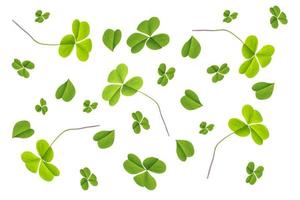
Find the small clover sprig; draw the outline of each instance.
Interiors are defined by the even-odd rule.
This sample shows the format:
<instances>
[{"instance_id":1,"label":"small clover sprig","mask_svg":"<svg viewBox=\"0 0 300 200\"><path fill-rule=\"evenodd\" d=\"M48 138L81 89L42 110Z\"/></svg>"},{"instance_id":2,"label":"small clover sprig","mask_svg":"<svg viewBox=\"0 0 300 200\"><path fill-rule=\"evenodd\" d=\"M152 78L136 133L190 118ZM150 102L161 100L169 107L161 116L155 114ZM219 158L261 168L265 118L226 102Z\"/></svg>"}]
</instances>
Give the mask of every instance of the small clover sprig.
<instances>
[{"instance_id":1,"label":"small clover sprig","mask_svg":"<svg viewBox=\"0 0 300 200\"><path fill-rule=\"evenodd\" d=\"M91 173L90 169L86 167L82 169L80 169L80 173L83 177L82 179L81 177L80 184L83 190L88 190L89 186L90 183L93 186L97 186L98 184L97 178L95 174Z\"/></svg>"},{"instance_id":2,"label":"small clover sprig","mask_svg":"<svg viewBox=\"0 0 300 200\"><path fill-rule=\"evenodd\" d=\"M276 29L278 28L279 24L280 21L281 23L281 24L285 25L289 22L288 21L286 14L283 12L281 10L278 6L274 5L276 6L274 6L270 8L270 12L272 15L270 19L270 23L273 28Z\"/></svg>"},{"instance_id":3,"label":"small clover sprig","mask_svg":"<svg viewBox=\"0 0 300 200\"><path fill-rule=\"evenodd\" d=\"M138 134L141 132L141 127L142 127L146 130L150 129L150 127L148 119L145 117L143 115L140 111L135 111L137 112L132 113L132 117L134 120L133 125L132 123L132 127L135 133Z\"/></svg>"},{"instance_id":4,"label":"small clover sprig","mask_svg":"<svg viewBox=\"0 0 300 200\"><path fill-rule=\"evenodd\" d=\"M89 113L96 109L98 107L98 103L96 102L91 103L91 101L89 100L85 100L83 104L84 107L83 112Z\"/></svg>"},{"instance_id":5,"label":"small clover sprig","mask_svg":"<svg viewBox=\"0 0 300 200\"><path fill-rule=\"evenodd\" d=\"M12 66L16 71L17 69L17 73L21 76L25 78L29 78L30 74L28 70L30 70L34 69L35 65L31 61L27 60L26 60L22 62L19 59L15 58L12 64Z\"/></svg>"},{"instance_id":6,"label":"small clover sprig","mask_svg":"<svg viewBox=\"0 0 300 200\"><path fill-rule=\"evenodd\" d=\"M158 75L159 73L160 77L157 82L158 84L162 86L166 86L169 80L172 80L174 77L174 75L176 71L177 70L173 67L172 67L168 69L166 68L166 64L162 63L159 66L158 71Z\"/></svg>"},{"instance_id":7,"label":"small clover sprig","mask_svg":"<svg viewBox=\"0 0 300 200\"><path fill-rule=\"evenodd\" d=\"M49 12L42 13L44 12L41 10L37 10L35 13L36 18L35 21L35 22L40 23L44 22L44 20L47 20L49 18L50 14Z\"/></svg>"},{"instance_id":8,"label":"small clover sprig","mask_svg":"<svg viewBox=\"0 0 300 200\"><path fill-rule=\"evenodd\" d=\"M48 111L47 103L45 99L41 98L40 100L40 104L38 104L35 106L35 110L38 112L41 112L44 116Z\"/></svg>"},{"instance_id":9,"label":"small clover sprig","mask_svg":"<svg viewBox=\"0 0 300 200\"><path fill-rule=\"evenodd\" d=\"M223 14L224 17L223 22L229 23L233 21L233 20L237 18L238 14L237 12L232 12L232 14L230 10L225 10Z\"/></svg>"},{"instance_id":10,"label":"small clover sprig","mask_svg":"<svg viewBox=\"0 0 300 200\"><path fill-rule=\"evenodd\" d=\"M248 183L252 185L254 185L258 179L260 179L262 176L264 171L264 167L262 166L258 166L256 169L255 166L254 162L249 162L246 168L246 171L248 175L246 179L246 183Z\"/></svg>"},{"instance_id":11,"label":"small clover sprig","mask_svg":"<svg viewBox=\"0 0 300 200\"><path fill-rule=\"evenodd\" d=\"M199 132L200 134L204 134L205 135L209 132L213 130L214 126L214 124L207 124L207 122L203 121L199 124L201 125L199 125L201 130Z\"/></svg>"},{"instance_id":12,"label":"small clover sprig","mask_svg":"<svg viewBox=\"0 0 300 200\"><path fill-rule=\"evenodd\" d=\"M213 65L208 68L207 69L207 73L210 74L214 74L212 78L212 82L216 83L217 82L223 80L225 74L226 75L230 70L230 69L227 64L228 63L225 63L220 66L220 67L216 65Z\"/></svg>"}]
</instances>

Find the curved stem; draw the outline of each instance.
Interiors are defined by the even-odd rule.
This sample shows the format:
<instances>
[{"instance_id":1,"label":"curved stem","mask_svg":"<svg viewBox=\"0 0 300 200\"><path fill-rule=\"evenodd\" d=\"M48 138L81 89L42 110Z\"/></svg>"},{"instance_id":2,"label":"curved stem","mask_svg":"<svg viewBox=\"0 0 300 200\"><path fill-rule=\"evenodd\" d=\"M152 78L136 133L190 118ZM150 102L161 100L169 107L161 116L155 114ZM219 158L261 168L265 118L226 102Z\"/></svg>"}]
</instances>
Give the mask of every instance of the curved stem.
<instances>
[{"instance_id":1,"label":"curved stem","mask_svg":"<svg viewBox=\"0 0 300 200\"><path fill-rule=\"evenodd\" d=\"M218 145L222 142L227 138L234 134L234 132L229 134L223 138L215 145L212 158L208 171L207 178L208 180L211 170L214 160L216 152Z\"/></svg>"},{"instance_id":2,"label":"curved stem","mask_svg":"<svg viewBox=\"0 0 300 200\"><path fill-rule=\"evenodd\" d=\"M244 44L243 40L231 31L226 29L195 29L191 31L198 32L217 32L221 31L230 33L232 35L236 38L243 44Z\"/></svg>"},{"instance_id":3,"label":"curved stem","mask_svg":"<svg viewBox=\"0 0 300 200\"><path fill-rule=\"evenodd\" d=\"M19 24L14 20L11 21L16 25L25 33L36 43L40 45L53 46L57 46L61 44L56 44L46 43L40 42L37 40L27 31Z\"/></svg>"},{"instance_id":4,"label":"curved stem","mask_svg":"<svg viewBox=\"0 0 300 200\"><path fill-rule=\"evenodd\" d=\"M160 116L162 120L166 131L168 136L170 136L166 123L162 114L162 112L159 104L155 99L143 92L141 91L137 91L142 94L151 100L157 105L160 115Z\"/></svg>"}]
</instances>

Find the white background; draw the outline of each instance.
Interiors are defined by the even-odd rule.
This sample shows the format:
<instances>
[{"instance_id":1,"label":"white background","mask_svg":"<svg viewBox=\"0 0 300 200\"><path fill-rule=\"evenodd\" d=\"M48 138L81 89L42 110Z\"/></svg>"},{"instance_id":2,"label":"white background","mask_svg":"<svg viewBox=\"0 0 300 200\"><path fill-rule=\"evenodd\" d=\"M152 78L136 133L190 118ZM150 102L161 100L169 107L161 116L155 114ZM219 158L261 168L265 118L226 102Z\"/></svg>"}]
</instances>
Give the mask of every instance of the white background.
<instances>
[{"instance_id":1,"label":"white background","mask_svg":"<svg viewBox=\"0 0 300 200\"><path fill-rule=\"evenodd\" d=\"M299 15L297 1L256 0L164 1L121 0L101 1L35 1L31 0L15 1L1 1L1 11L0 108L0 146L1 164L0 199L62 199L66 198L79 199L161 199L165 198L180 199L299 199L299 128L299 68L298 64L299 50ZM160 103L172 136L167 137L156 107L150 100L139 94L132 97L122 97L117 105L112 107L102 100L101 93L106 84L107 74L120 63L126 63L129 68L128 77L136 75L143 76L144 82L143 91L157 99ZM270 138L261 146L256 145L250 137L244 138L232 136L219 146L210 179L205 179L214 144L231 131L226 124L231 117L241 117L241 107L246 104L250 104L260 111L270 132ZM61 170L61 175L49 183L44 181L37 175L29 172L20 158L21 153L26 150L35 151L35 144L38 139L44 138L50 142L59 132L67 128L77 127L101 123L101 128L66 133L54 146L55 156L53 162ZM245 40L248 35L255 34L259 39L259 45L272 44L276 50L271 63L268 67L261 70L255 78L249 79L238 73L239 66L244 60L241 53L241 43L228 33L191 33L194 28L228 28ZM71 24L75 18L89 22L91 29L90 37L93 42L93 49L87 62L78 62L74 51L70 57L64 59L59 56L57 47L40 46L36 44L11 22L12 18L17 21L42 42L57 43L66 34L71 33ZM155 174L157 188L153 191L137 186L130 175L124 170L122 165L128 153L135 153L142 159L154 155L167 163L167 171L163 174ZM157 32L168 33L171 39L168 46L158 51L152 51L145 47L139 54L132 54L126 43L127 36L136 31L137 25L143 20L154 16L159 17L161 24ZM197 37L202 47L201 55L195 60L181 57L181 47L191 35ZM188 111L183 108L179 101L186 88L195 90L204 106L200 110ZM177 157L175 149L175 139L188 139L195 145L195 156L182 163ZM102 33L108 28L121 29L123 36L121 42L112 54L102 43ZM258 81L275 82L275 90L272 98L262 101L256 99L251 86ZM92 137L97 131L116 129L116 138L112 147L104 150L98 148ZM250 160L265 167L264 176L253 186L245 184L246 174L245 167ZM74 84L77 91L75 98L69 103L55 99L55 90L69 78ZM151 129L135 136L131 128L132 121L131 113L139 109L150 121ZM35 132L30 139L11 139L13 125L20 120L29 120ZM99 187L92 187L87 191L81 190L79 168L88 166L98 177ZM37 68L30 71L30 79L25 79L17 75L11 64L14 58L33 60ZM165 87L157 85L157 67L163 62L176 68L175 78ZM286 26L280 25L276 31L269 24L270 15L268 8L277 4L287 14L289 22ZM226 62L231 70L222 82L215 84L211 82L211 76L206 73L207 67L214 64L219 65ZM82 104L85 99L99 102L99 108L90 114L82 113ZM41 24L34 23L34 14L37 9L51 12L50 18ZM35 111L34 107L42 96L47 100L49 111L45 116ZM238 18L230 24L222 23L225 8L239 12ZM215 123L215 129L207 135L198 134L200 121Z\"/></svg>"}]
</instances>

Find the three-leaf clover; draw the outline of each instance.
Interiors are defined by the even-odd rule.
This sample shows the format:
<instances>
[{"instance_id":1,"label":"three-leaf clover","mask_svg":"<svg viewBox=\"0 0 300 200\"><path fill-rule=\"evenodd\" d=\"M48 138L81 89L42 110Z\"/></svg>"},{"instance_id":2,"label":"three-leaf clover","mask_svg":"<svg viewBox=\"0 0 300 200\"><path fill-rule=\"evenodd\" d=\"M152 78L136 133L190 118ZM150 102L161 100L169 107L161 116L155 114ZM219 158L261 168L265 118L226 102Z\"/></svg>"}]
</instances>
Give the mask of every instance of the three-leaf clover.
<instances>
[{"instance_id":1,"label":"three-leaf clover","mask_svg":"<svg viewBox=\"0 0 300 200\"><path fill-rule=\"evenodd\" d=\"M89 100L85 100L83 104L84 107L83 112L89 113L96 109L98 107L98 103L96 102L91 103L91 101Z\"/></svg>"},{"instance_id":2,"label":"three-leaf clover","mask_svg":"<svg viewBox=\"0 0 300 200\"><path fill-rule=\"evenodd\" d=\"M19 59L15 58L12 64L12 66L16 71L17 69L17 73L21 76L25 78L29 78L30 75L28 71L26 70L31 69L29 70L34 69L35 65L31 61L27 60L26 60L22 62Z\"/></svg>"},{"instance_id":3,"label":"three-leaf clover","mask_svg":"<svg viewBox=\"0 0 300 200\"><path fill-rule=\"evenodd\" d=\"M194 110L198 108L202 107L202 105L199 99L197 94L193 91L189 89L185 90L185 95L181 98L180 103L181 101L182 106L188 110Z\"/></svg>"},{"instance_id":4,"label":"three-leaf clover","mask_svg":"<svg viewBox=\"0 0 300 200\"><path fill-rule=\"evenodd\" d=\"M108 130L110 131L105 130L104 131L100 131L98 132L94 135L93 140L97 142L99 148L104 149L110 147L114 142L115 135L115 131L113 130Z\"/></svg>"},{"instance_id":5,"label":"three-leaf clover","mask_svg":"<svg viewBox=\"0 0 300 200\"><path fill-rule=\"evenodd\" d=\"M125 82L126 77L128 72L128 67L124 64L119 64L115 69L111 71L108 77L108 82L113 84L111 84L105 87L102 94L102 98L106 101L108 101L111 106L115 105L119 100L121 95L121 93L125 96L131 96L135 94L142 86L143 84L143 80L142 78L137 76L132 78Z\"/></svg>"},{"instance_id":6,"label":"three-leaf clover","mask_svg":"<svg viewBox=\"0 0 300 200\"><path fill-rule=\"evenodd\" d=\"M74 97L76 93L76 90L72 82L68 78L68 80L61 85L60 85L56 91L56 97L57 99L61 99L65 101L66 102L67 102L71 101Z\"/></svg>"},{"instance_id":7,"label":"three-leaf clover","mask_svg":"<svg viewBox=\"0 0 300 200\"><path fill-rule=\"evenodd\" d=\"M92 50L92 43L91 39L87 38L90 32L90 28L88 23L83 21L83 22L78 21L77 19L73 21L72 26L72 30L73 34L69 34L64 36L61 41L59 47L59 55L63 57L67 57L71 54L74 47L75 45L76 47L76 52L77 56L80 61L84 61L88 60L90 51Z\"/></svg>"},{"instance_id":8,"label":"three-leaf clover","mask_svg":"<svg viewBox=\"0 0 300 200\"><path fill-rule=\"evenodd\" d=\"M225 10L223 14L224 17L223 22L229 23L233 20L237 18L238 14L237 12L232 12L231 14L230 10Z\"/></svg>"},{"instance_id":9,"label":"three-leaf clover","mask_svg":"<svg viewBox=\"0 0 300 200\"><path fill-rule=\"evenodd\" d=\"M31 137L34 133L34 131L31 127L30 122L25 120L21 120L23 121L18 121L14 126L12 136L12 138L27 138Z\"/></svg>"},{"instance_id":10,"label":"three-leaf clover","mask_svg":"<svg viewBox=\"0 0 300 200\"><path fill-rule=\"evenodd\" d=\"M132 113L132 117L135 121L133 122L132 127L135 133L138 134L141 132L141 126L146 130L150 129L150 127L148 119L145 117L143 115L140 111L135 111L137 112Z\"/></svg>"},{"instance_id":11,"label":"three-leaf clover","mask_svg":"<svg viewBox=\"0 0 300 200\"><path fill-rule=\"evenodd\" d=\"M187 161L185 160L189 157L192 157L194 154L194 148L192 143L186 140L176 140L176 151L178 158L182 161Z\"/></svg>"},{"instance_id":12,"label":"three-leaf clover","mask_svg":"<svg viewBox=\"0 0 300 200\"><path fill-rule=\"evenodd\" d=\"M163 86L166 86L169 80L171 80L175 77L174 76L176 69L172 67L167 70L166 68L166 64L162 63L159 66L158 71L158 75L159 73L160 77L157 82L159 84Z\"/></svg>"},{"instance_id":13,"label":"three-leaf clover","mask_svg":"<svg viewBox=\"0 0 300 200\"><path fill-rule=\"evenodd\" d=\"M149 190L154 190L156 187L156 181L152 175L151 176L150 172L157 173L164 173L166 170L166 166L164 162L155 157L149 157L145 159L144 158L143 164L141 161L138 156L137 156L133 154L128 154L128 158L123 164L124 169L130 174L134 174L134 180L138 185L142 187L146 187Z\"/></svg>"},{"instance_id":14,"label":"three-leaf clover","mask_svg":"<svg viewBox=\"0 0 300 200\"><path fill-rule=\"evenodd\" d=\"M39 155L40 156L37 156L33 153L29 151L26 151L22 153L21 157L26 167L30 172L35 173L39 170L39 174L42 179L48 181L52 181L55 176L59 176L60 172L58 168L54 165L50 163L53 159L54 155L53 151L51 147L46 140L38 140L36 144L36 148Z\"/></svg>"},{"instance_id":15,"label":"three-leaf clover","mask_svg":"<svg viewBox=\"0 0 300 200\"><path fill-rule=\"evenodd\" d=\"M212 82L216 83L217 82L223 80L225 74L227 74L230 70L230 69L226 63L225 63L220 66L222 67L216 66L218 65L213 65L208 68L207 69L207 73L210 74L214 74L212 78Z\"/></svg>"},{"instance_id":16,"label":"three-leaf clover","mask_svg":"<svg viewBox=\"0 0 300 200\"><path fill-rule=\"evenodd\" d=\"M146 44L148 48L152 49L153 50L157 50L162 48L166 46L169 42L169 37L168 35L163 33L155 35L152 34L159 28L160 22L158 18L156 17L152 17L148 20L145 20L140 23L137 28L138 32L140 33L134 33L129 36L127 40L127 45L131 48L131 52L133 53L137 53L143 49L145 45Z\"/></svg>"},{"instance_id":17,"label":"three-leaf clover","mask_svg":"<svg viewBox=\"0 0 300 200\"><path fill-rule=\"evenodd\" d=\"M82 169L80 169L80 174L84 177L80 180L80 184L83 190L88 190L89 186L89 184L94 185L92 186L97 186L98 184L97 178L95 174L91 173L90 169L86 167Z\"/></svg>"},{"instance_id":18,"label":"three-leaf clover","mask_svg":"<svg viewBox=\"0 0 300 200\"><path fill-rule=\"evenodd\" d=\"M252 90L255 91L256 98L262 100L267 99L271 97L274 89L274 83L261 82L257 82L259 83L255 83L252 87Z\"/></svg>"},{"instance_id":19,"label":"three-leaf clover","mask_svg":"<svg viewBox=\"0 0 300 200\"><path fill-rule=\"evenodd\" d=\"M257 53L258 41L258 40L256 36L252 35L248 36L242 48L242 53L243 55L247 60L242 63L239 69L240 74L244 74L249 78L251 78L255 76L259 71L259 66L263 67L264 68L265 67L271 62L272 56L275 50L273 46L271 45L267 45L263 46Z\"/></svg>"},{"instance_id":20,"label":"three-leaf clover","mask_svg":"<svg viewBox=\"0 0 300 200\"><path fill-rule=\"evenodd\" d=\"M261 178L263 174L264 168L263 166L258 166L255 170L255 166L254 162L249 162L246 168L246 173L247 171L248 175L246 179L246 183L250 183L248 184L254 185L256 183L257 179Z\"/></svg>"},{"instance_id":21,"label":"three-leaf clover","mask_svg":"<svg viewBox=\"0 0 300 200\"><path fill-rule=\"evenodd\" d=\"M36 22L41 23L45 20L49 18L50 13L48 12L43 13L42 10L37 10L35 13L36 18L35 21Z\"/></svg>"},{"instance_id":22,"label":"three-leaf clover","mask_svg":"<svg viewBox=\"0 0 300 200\"><path fill-rule=\"evenodd\" d=\"M45 99L41 98L40 100L40 104L38 104L35 106L35 110L38 112L42 112L43 116L44 115L47 113L48 109L47 104L46 106L47 103Z\"/></svg>"},{"instance_id":23,"label":"three-leaf clover","mask_svg":"<svg viewBox=\"0 0 300 200\"><path fill-rule=\"evenodd\" d=\"M246 122L243 122L242 120L235 118L230 119L228 123L229 128L237 135L243 137L245 137L251 134L253 140L256 144L261 145L262 145L264 140L268 139L269 135L269 132L266 126L262 124L263 119L259 111L255 110L251 105L244 105L242 109L242 113Z\"/></svg>"},{"instance_id":24,"label":"three-leaf clover","mask_svg":"<svg viewBox=\"0 0 300 200\"><path fill-rule=\"evenodd\" d=\"M189 56L190 58L195 59L199 55L201 50L201 46L197 39L193 36L191 36L189 40L183 45L181 52L182 56L185 57Z\"/></svg>"},{"instance_id":25,"label":"three-leaf clover","mask_svg":"<svg viewBox=\"0 0 300 200\"><path fill-rule=\"evenodd\" d=\"M118 28L117 30L107 29L104 33L102 38L103 42L107 48L111 50L112 52L115 48L119 43L121 39L122 35L120 30Z\"/></svg>"},{"instance_id":26,"label":"three-leaf clover","mask_svg":"<svg viewBox=\"0 0 300 200\"><path fill-rule=\"evenodd\" d=\"M199 126L200 126L201 130L199 132L200 134L204 134L205 135L209 132L213 130L214 126L214 124L208 124L204 121L202 121Z\"/></svg>"},{"instance_id":27,"label":"three-leaf clover","mask_svg":"<svg viewBox=\"0 0 300 200\"><path fill-rule=\"evenodd\" d=\"M270 13L271 11L272 17L270 18L270 22L271 26L275 29L278 28L279 24L278 20L279 21L283 24L284 24L284 25L288 23L288 20L286 15L283 11L282 13L281 9L277 6L276 5L270 8Z\"/></svg>"}]
</instances>

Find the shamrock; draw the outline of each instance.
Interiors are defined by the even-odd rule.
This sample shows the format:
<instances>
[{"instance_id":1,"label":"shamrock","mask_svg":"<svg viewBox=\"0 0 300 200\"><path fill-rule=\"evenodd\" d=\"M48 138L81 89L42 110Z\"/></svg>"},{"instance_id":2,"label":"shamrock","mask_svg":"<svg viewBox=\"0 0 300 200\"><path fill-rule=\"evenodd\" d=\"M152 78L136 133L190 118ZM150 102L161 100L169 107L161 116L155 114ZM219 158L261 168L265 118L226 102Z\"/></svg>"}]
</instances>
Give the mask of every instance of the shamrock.
<instances>
[{"instance_id":1,"label":"shamrock","mask_svg":"<svg viewBox=\"0 0 300 200\"><path fill-rule=\"evenodd\" d=\"M119 29L115 30L115 31L111 29L107 29L104 33L102 38L103 42L107 48L111 50L112 52L119 43L121 39L121 37L122 35L120 30Z\"/></svg>"},{"instance_id":2,"label":"shamrock","mask_svg":"<svg viewBox=\"0 0 300 200\"><path fill-rule=\"evenodd\" d=\"M184 44L181 51L182 57L187 57L187 56L193 59L197 58L199 55L201 51L201 46L197 39L193 36L191 36L189 40Z\"/></svg>"},{"instance_id":3,"label":"shamrock","mask_svg":"<svg viewBox=\"0 0 300 200\"><path fill-rule=\"evenodd\" d=\"M35 106L35 110L38 112L42 112L43 116L44 115L47 113L48 109L48 108L46 104L47 103L45 99L41 98L40 100L40 104L38 104Z\"/></svg>"},{"instance_id":4,"label":"shamrock","mask_svg":"<svg viewBox=\"0 0 300 200\"><path fill-rule=\"evenodd\" d=\"M208 68L207 69L207 73L210 74L214 74L214 76L212 78L212 82L216 83L217 82L223 80L224 76L224 75L228 73L230 69L226 63L225 63L220 66L222 67L216 66L218 65L213 65Z\"/></svg>"},{"instance_id":5,"label":"shamrock","mask_svg":"<svg viewBox=\"0 0 300 200\"><path fill-rule=\"evenodd\" d=\"M133 122L132 127L134 131L136 134L140 133L141 129L141 126L146 130L150 129L150 127L148 119L145 117L143 115L140 111L135 111L137 112L132 113L132 117L135 121Z\"/></svg>"},{"instance_id":6,"label":"shamrock","mask_svg":"<svg viewBox=\"0 0 300 200\"><path fill-rule=\"evenodd\" d=\"M158 75L159 73L160 77L157 82L159 84L163 86L167 85L168 81L173 79L176 69L172 67L167 70L166 69L166 64L162 63L159 66L158 71Z\"/></svg>"},{"instance_id":7,"label":"shamrock","mask_svg":"<svg viewBox=\"0 0 300 200\"><path fill-rule=\"evenodd\" d=\"M39 155L40 156L37 156L31 152L30 151L26 151L22 153L21 157L26 167L30 172L35 173L38 171L41 178L46 181L52 181L55 176L59 176L60 173L58 168L54 165L50 163L53 159L54 155L53 151L51 147L46 140L38 140L36 144L36 148Z\"/></svg>"},{"instance_id":8,"label":"shamrock","mask_svg":"<svg viewBox=\"0 0 300 200\"><path fill-rule=\"evenodd\" d=\"M223 14L224 17L223 22L229 23L233 20L237 18L238 14L239 13L235 12L231 13L229 10L225 10Z\"/></svg>"},{"instance_id":9,"label":"shamrock","mask_svg":"<svg viewBox=\"0 0 300 200\"><path fill-rule=\"evenodd\" d=\"M257 179L261 178L263 174L264 168L263 166L260 166L255 169L255 164L253 162L249 162L246 168L246 170L248 174L248 175L246 179L246 183L248 183L252 185L254 185L256 183Z\"/></svg>"},{"instance_id":10,"label":"shamrock","mask_svg":"<svg viewBox=\"0 0 300 200\"><path fill-rule=\"evenodd\" d=\"M131 52L133 53L137 53L142 50L145 45L145 43L149 49L156 50L161 49L169 43L169 36L166 34L158 34L153 36L152 34L157 30L160 24L160 22L158 18L157 17L153 17L148 20L143 21L138 25L137 29L140 33L134 33L129 36L127 40L127 45L131 48Z\"/></svg>"},{"instance_id":11,"label":"shamrock","mask_svg":"<svg viewBox=\"0 0 300 200\"><path fill-rule=\"evenodd\" d=\"M80 169L80 174L84 177L80 180L80 184L83 190L88 190L89 186L89 184L94 185L92 186L97 186L98 184L97 178L95 174L91 173L90 169L86 167L82 169Z\"/></svg>"},{"instance_id":12,"label":"shamrock","mask_svg":"<svg viewBox=\"0 0 300 200\"><path fill-rule=\"evenodd\" d=\"M111 71L108 77L108 82L114 84L111 84L105 87L102 94L102 98L106 101L109 101L109 104L112 106L116 104L119 101L121 93L125 96L131 96L135 94L142 86L143 82L142 78L137 76L132 78L125 82L126 77L128 72L128 67L124 64L119 64L115 69Z\"/></svg>"},{"instance_id":13,"label":"shamrock","mask_svg":"<svg viewBox=\"0 0 300 200\"><path fill-rule=\"evenodd\" d=\"M199 133L206 135L209 131L212 131L214 127L214 124L212 124L206 125L208 124L204 121L203 120L200 124L201 131L200 129Z\"/></svg>"},{"instance_id":14,"label":"shamrock","mask_svg":"<svg viewBox=\"0 0 300 200\"><path fill-rule=\"evenodd\" d=\"M35 14L36 17L35 22L41 23L45 20L49 18L50 13L48 12L43 13L42 10L37 10Z\"/></svg>"},{"instance_id":15,"label":"shamrock","mask_svg":"<svg viewBox=\"0 0 300 200\"><path fill-rule=\"evenodd\" d=\"M270 8L270 11L272 15L270 19L270 23L271 25L274 29L278 28L279 25L278 21L280 21L283 25L284 23L284 25L288 23L288 20L286 14L283 12L281 10L278 6L274 6Z\"/></svg>"},{"instance_id":16,"label":"shamrock","mask_svg":"<svg viewBox=\"0 0 300 200\"><path fill-rule=\"evenodd\" d=\"M86 22L81 22L77 19L73 21L72 26L72 30L73 34L69 34L64 36L61 41L59 47L59 55L63 57L68 57L71 53L74 47L75 45L76 47L76 52L77 56L80 61L84 61L88 60L90 51L92 50L92 43L91 39L87 38L90 32L90 28L88 23Z\"/></svg>"},{"instance_id":17,"label":"shamrock","mask_svg":"<svg viewBox=\"0 0 300 200\"><path fill-rule=\"evenodd\" d=\"M89 113L96 109L98 105L98 103L96 102L91 103L91 101L89 100L85 100L83 104L84 107L83 112Z\"/></svg>"},{"instance_id":18,"label":"shamrock","mask_svg":"<svg viewBox=\"0 0 300 200\"><path fill-rule=\"evenodd\" d=\"M27 138L31 137L34 133L34 131L31 127L30 122L25 120L21 120L23 121L18 121L14 126L12 136L12 138Z\"/></svg>"},{"instance_id":19,"label":"shamrock","mask_svg":"<svg viewBox=\"0 0 300 200\"><path fill-rule=\"evenodd\" d=\"M133 154L128 154L128 158L123 164L124 169L130 174L134 174L134 180L136 184L142 187L146 187L149 190L154 190L156 187L156 181L154 178L150 173L150 172L159 173L163 173L166 171L166 167L165 163L157 158L153 157L149 157L145 159L142 163L138 156L137 156Z\"/></svg>"},{"instance_id":20,"label":"shamrock","mask_svg":"<svg viewBox=\"0 0 300 200\"><path fill-rule=\"evenodd\" d=\"M21 76L25 78L28 78L30 75L28 71L26 70L29 69L34 69L35 65L31 61L27 60L26 60L22 62L19 59L15 58L12 64L12 66L16 71L17 69L17 73Z\"/></svg>"},{"instance_id":21,"label":"shamrock","mask_svg":"<svg viewBox=\"0 0 300 200\"><path fill-rule=\"evenodd\" d=\"M242 109L242 113L246 121L247 122L243 122L242 120L235 118L230 119L228 123L229 128L237 135L243 137L245 137L251 134L252 138L256 144L261 145L262 145L264 140L268 139L269 135L269 131L268 131L267 127L262 124L263 119L260 113L256 110L250 105L244 105Z\"/></svg>"},{"instance_id":22,"label":"shamrock","mask_svg":"<svg viewBox=\"0 0 300 200\"><path fill-rule=\"evenodd\" d=\"M249 78L251 78L255 76L259 71L259 66L263 67L264 68L265 67L271 62L272 56L275 50L273 46L271 45L266 45L264 46L256 53L258 45L258 40L256 36L252 35L248 36L242 48L242 52L243 56L247 59L245 62L243 62L239 69L240 74L244 74Z\"/></svg>"}]
</instances>

